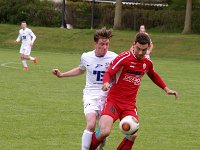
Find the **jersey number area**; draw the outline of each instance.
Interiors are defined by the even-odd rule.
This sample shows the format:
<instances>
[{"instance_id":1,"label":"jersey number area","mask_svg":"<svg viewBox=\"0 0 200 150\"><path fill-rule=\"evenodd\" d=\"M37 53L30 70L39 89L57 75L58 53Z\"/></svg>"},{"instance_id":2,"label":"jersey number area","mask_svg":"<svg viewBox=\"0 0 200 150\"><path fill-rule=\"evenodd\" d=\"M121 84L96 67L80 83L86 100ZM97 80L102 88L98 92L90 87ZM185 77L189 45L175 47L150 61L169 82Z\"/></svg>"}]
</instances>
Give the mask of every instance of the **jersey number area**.
<instances>
[{"instance_id":1,"label":"jersey number area","mask_svg":"<svg viewBox=\"0 0 200 150\"><path fill-rule=\"evenodd\" d=\"M22 36L22 37L25 41L26 37L26 36Z\"/></svg>"},{"instance_id":2,"label":"jersey number area","mask_svg":"<svg viewBox=\"0 0 200 150\"><path fill-rule=\"evenodd\" d=\"M103 79L103 74L104 76L105 71L99 71L93 70L93 74L96 75L96 81L102 81Z\"/></svg>"}]
</instances>

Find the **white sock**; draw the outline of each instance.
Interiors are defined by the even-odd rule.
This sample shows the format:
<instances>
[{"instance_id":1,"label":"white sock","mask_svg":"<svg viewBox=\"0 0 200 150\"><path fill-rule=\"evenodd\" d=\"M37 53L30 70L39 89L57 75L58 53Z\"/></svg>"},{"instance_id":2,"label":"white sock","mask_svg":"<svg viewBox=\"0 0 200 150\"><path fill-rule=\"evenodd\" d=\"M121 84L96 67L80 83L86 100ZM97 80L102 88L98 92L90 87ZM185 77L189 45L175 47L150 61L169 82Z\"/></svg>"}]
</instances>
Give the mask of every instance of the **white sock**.
<instances>
[{"instance_id":1,"label":"white sock","mask_svg":"<svg viewBox=\"0 0 200 150\"><path fill-rule=\"evenodd\" d=\"M22 63L24 67L28 67L26 61L27 60L22 60Z\"/></svg>"},{"instance_id":2,"label":"white sock","mask_svg":"<svg viewBox=\"0 0 200 150\"><path fill-rule=\"evenodd\" d=\"M29 59L32 61L36 58L29 56Z\"/></svg>"},{"instance_id":3,"label":"white sock","mask_svg":"<svg viewBox=\"0 0 200 150\"><path fill-rule=\"evenodd\" d=\"M84 130L82 137L82 150L89 150L91 144L92 138L92 134L94 133L87 130Z\"/></svg>"}]
</instances>

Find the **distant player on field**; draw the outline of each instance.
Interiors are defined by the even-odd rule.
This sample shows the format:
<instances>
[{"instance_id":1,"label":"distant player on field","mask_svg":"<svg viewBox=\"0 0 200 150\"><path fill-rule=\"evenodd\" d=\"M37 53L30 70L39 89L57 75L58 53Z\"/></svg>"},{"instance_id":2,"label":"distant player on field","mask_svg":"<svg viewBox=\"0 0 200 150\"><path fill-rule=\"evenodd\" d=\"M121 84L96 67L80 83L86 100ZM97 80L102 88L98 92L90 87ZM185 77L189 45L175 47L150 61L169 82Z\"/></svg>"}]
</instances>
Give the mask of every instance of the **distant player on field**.
<instances>
[{"instance_id":1,"label":"distant player on field","mask_svg":"<svg viewBox=\"0 0 200 150\"><path fill-rule=\"evenodd\" d=\"M109 91L100 120L100 125L98 130L96 134L94 133L92 137L92 141L91 145L90 150L95 150L98 145L110 134L113 124L117 119L122 119L127 116L133 116L138 121L138 117L136 103L136 97L143 75L144 77L145 72L153 82L158 86L164 90L167 94L171 95L175 95L176 98L178 98L178 94L176 91L169 89L159 75L155 72L152 61L145 56L147 50L150 45L150 40L148 35L144 33L138 33L136 36L135 43L132 50L125 52L121 53L118 57L115 58L113 62L108 69L103 78L103 85L102 90L104 91L108 90L110 86L110 82L113 77L116 76L116 80L113 84ZM129 136L128 135L124 138L118 146L117 150L131 150L134 142L138 132L136 132Z\"/></svg>"},{"instance_id":2,"label":"distant player on field","mask_svg":"<svg viewBox=\"0 0 200 150\"><path fill-rule=\"evenodd\" d=\"M19 34L16 40L16 42L20 42L21 39L22 41L22 42L20 50L20 57L22 61L23 66L23 70L27 71L28 70L29 70L26 60L32 60L34 63L35 65L37 62L37 58L35 57L31 57L30 55L32 47L36 38L35 34L33 33L31 29L27 28L27 25L25 21L22 21L21 24L21 28L23 28L19 30Z\"/></svg>"},{"instance_id":3,"label":"distant player on field","mask_svg":"<svg viewBox=\"0 0 200 150\"><path fill-rule=\"evenodd\" d=\"M146 55L149 59L150 57L151 52L152 54L153 48L153 43L150 37L150 45L146 53ZM142 33L144 33L148 35L148 36L150 35L146 32L145 25L141 25L140 28L139 32Z\"/></svg>"},{"instance_id":4,"label":"distant player on field","mask_svg":"<svg viewBox=\"0 0 200 150\"><path fill-rule=\"evenodd\" d=\"M91 143L92 135L95 129L96 123L96 122L99 118L107 95L107 92L101 90L103 83L103 76L108 67L109 67L110 63L117 55L116 53L109 51L108 52L109 48L110 39L112 35L112 31L105 28L101 28L103 29L97 30L94 34L94 45L95 49L92 51L87 52L82 54L79 67L77 67L69 71L62 73L58 69L54 69L53 68L52 73L58 77L70 77L80 75L86 72L86 83L85 88L83 92L84 111L85 115L87 124L82 136L82 150L89 150L90 145ZM101 149L101 147L98 148Z\"/></svg>"},{"instance_id":5,"label":"distant player on field","mask_svg":"<svg viewBox=\"0 0 200 150\"><path fill-rule=\"evenodd\" d=\"M150 37L150 45L147 50L146 54L145 54L147 58L150 58L150 54L152 53L153 49L154 46L152 41ZM141 25L139 31L139 33L144 33L148 35L148 36L150 35L146 32L145 25ZM131 50L133 50L133 46L132 45Z\"/></svg>"}]
</instances>

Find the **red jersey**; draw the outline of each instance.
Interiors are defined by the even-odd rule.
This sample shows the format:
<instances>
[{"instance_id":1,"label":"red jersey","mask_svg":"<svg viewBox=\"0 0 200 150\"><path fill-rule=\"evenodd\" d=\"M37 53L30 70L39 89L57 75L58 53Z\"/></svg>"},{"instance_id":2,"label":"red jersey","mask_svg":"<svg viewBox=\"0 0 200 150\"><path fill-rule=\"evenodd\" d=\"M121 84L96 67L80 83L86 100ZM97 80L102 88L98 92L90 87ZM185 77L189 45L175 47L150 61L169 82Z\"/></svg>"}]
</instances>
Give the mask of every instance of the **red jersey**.
<instances>
[{"instance_id":1,"label":"red jersey","mask_svg":"<svg viewBox=\"0 0 200 150\"><path fill-rule=\"evenodd\" d=\"M118 101L121 103L125 103L129 105L133 105L135 106L136 101L136 97L140 84L141 80L145 73L150 77L153 82L162 88L163 88L167 87L160 77L154 70L153 68L153 64L151 60L145 57L144 58L140 60L136 58L133 51L127 51L129 52L124 52L119 55L115 58L105 74L104 75L103 82L110 82L110 79L114 76L116 77L115 81L110 89L109 93L108 94L108 99L112 101Z\"/></svg>"}]
</instances>

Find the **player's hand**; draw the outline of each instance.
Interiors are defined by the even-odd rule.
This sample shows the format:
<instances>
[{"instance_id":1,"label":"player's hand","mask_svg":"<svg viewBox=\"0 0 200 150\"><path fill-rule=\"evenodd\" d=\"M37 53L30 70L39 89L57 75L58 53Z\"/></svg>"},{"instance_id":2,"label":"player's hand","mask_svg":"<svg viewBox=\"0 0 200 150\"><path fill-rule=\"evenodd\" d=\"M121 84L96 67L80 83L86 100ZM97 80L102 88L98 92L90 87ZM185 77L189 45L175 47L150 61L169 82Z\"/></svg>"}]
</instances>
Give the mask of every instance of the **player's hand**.
<instances>
[{"instance_id":1,"label":"player's hand","mask_svg":"<svg viewBox=\"0 0 200 150\"><path fill-rule=\"evenodd\" d=\"M177 100L179 99L179 95L177 91L169 89L168 87L164 87L166 88L164 89L167 94L170 95L174 95Z\"/></svg>"},{"instance_id":2,"label":"player's hand","mask_svg":"<svg viewBox=\"0 0 200 150\"><path fill-rule=\"evenodd\" d=\"M31 49L33 47L33 43L31 43L30 45Z\"/></svg>"},{"instance_id":3,"label":"player's hand","mask_svg":"<svg viewBox=\"0 0 200 150\"><path fill-rule=\"evenodd\" d=\"M102 89L103 91L107 91L110 87L110 84L107 82L106 81L103 85Z\"/></svg>"},{"instance_id":4,"label":"player's hand","mask_svg":"<svg viewBox=\"0 0 200 150\"><path fill-rule=\"evenodd\" d=\"M58 78L62 77L62 75L59 69L52 69L52 73L58 77L60 77Z\"/></svg>"}]
</instances>

